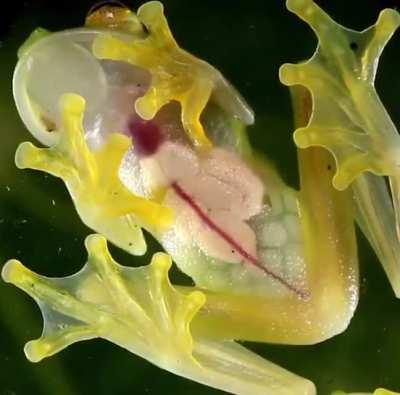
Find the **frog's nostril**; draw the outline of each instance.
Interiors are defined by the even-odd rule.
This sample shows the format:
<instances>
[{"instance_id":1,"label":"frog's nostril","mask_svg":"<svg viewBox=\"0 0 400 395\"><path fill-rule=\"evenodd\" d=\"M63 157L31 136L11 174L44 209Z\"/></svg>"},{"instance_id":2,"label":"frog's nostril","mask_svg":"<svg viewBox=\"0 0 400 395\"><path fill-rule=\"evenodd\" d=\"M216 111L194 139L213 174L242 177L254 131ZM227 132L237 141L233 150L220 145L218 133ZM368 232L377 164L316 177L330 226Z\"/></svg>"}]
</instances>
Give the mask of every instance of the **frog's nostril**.
<instances>
[{"instance_id":1,"label":"frog's nostril","mask_svg":"<svg viewBox=\"0 0 400 395\"><path fill-rule=\"evenodd\" d=\"M153 121L147 121L136 117L129 120L128 125L128 133L132 136L135 153L141 156L148 156L154 154L158 149L164 139L161 131L158 125Z\"/></svg>"}]
</instances>

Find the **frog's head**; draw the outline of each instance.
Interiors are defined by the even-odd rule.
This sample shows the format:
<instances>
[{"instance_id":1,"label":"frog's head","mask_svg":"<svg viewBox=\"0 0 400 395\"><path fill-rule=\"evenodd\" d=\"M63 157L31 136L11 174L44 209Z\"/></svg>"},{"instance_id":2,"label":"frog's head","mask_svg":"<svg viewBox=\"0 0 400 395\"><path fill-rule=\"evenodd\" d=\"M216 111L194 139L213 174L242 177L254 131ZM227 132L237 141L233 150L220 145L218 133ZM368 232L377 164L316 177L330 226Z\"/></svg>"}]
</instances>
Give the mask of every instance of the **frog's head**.
<instances>
[{"instance_id":1,"label":"frog's head","mask_svg":"<svg viewBox=\"0 0 400 395\"><path fill-rule=\"evenodd\" d=\"M14 75L13 86L14 96L19 113L28 130L44 145L52 146L58 142L61 126L59 104L61 96L66 93L75 93L83 97L86 103L84 126L87 141L92 148L101 145L106 134L117 133L132 135L132 126L141 122L135 103L137 99L153 88L153 83L157 80L157 76L142 64L136 64L128 59L116 59L112 57L100 56L95 52L96 43L109 39L130 45L144 42L152 34L151 29L158 17L168 33L169 31L161 3L153 1L143 5L136 13L118 3L106 3L91 10L86 18L84 27L50 33L40 29L35 31L19 51L19 60ZM216 130L216 122L222 119L222 126L230 128L232 119L240 119L245 123L252 123L253 119L252 113L245 103L219 72L203 62L197 60L202 66L206 65L214 86L209 105L213 130ZM159 125L164 132L179 139L188 140L181 122L181 109L178 102L172 96L152 114L143 117ZM226 141L230 135L223 130L221 134ZM187 67L189 73L194 75L191 68ZM224 110L215 112L214 107ZM182 88L178 83L175 89ZM158 38L152 37L152 43ZM189 60L196 59L188 55Z\"/></svg>"},{"instance_id":2,"label":"frog's head","mask_svg":"<svg viewBox=\"0 0 400 395\"><path fill-rule=\"evenodd\" d=\"M28 130L44 145L51 146L59 140L60 122L59 100L64 93L75 93L85 98L86 106L84 126L91 143L97 144L105 132L123 132L127 117L132 111L134 100L145 92L149 85L150 76L147 71L123 62L96 59L92 53L92 45L95 38L109 31L123 40L132 40L140 37L143 32L133 29L135 22L130 23L131 30L117 29L118 24L128 26L127 19L134 21L133 14L128 10L124 13L122 7L118 13L114 12L115 19L102 17L106 9L102 8L87 17L87 26L53 33L46 33L41 29L35 31L19 51L20 58L14 73L13 88L15 101L20 115Z\"/></svg>"}]
</instances>

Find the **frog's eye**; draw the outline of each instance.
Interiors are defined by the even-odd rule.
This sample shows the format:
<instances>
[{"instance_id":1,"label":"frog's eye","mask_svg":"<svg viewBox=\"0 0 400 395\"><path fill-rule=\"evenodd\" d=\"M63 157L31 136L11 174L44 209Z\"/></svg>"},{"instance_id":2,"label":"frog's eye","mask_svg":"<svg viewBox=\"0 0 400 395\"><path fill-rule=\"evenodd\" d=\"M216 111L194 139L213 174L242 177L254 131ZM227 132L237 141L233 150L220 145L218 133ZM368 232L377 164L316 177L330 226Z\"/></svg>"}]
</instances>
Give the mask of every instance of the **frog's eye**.
<instances>
[{"instance_id":1,"label":"frog's eye","mask_svg":"<svg viewBox=\"0 0 400 395\"><path fill-rule=\"evenodd\" d=\"M68 30L48 35L35 42L23 52L15 71L13 83L14 96L19 113L26 126L35 137L45 145L54 145L58 140L58 132L60 128L59 100L64 93L74 93L86 98L87 108L84 119L84 126L87 134L91 137L95 144L99 142L103 133L123 132L127 122L133 111L133 104L137 97L143 95L148 88L150 76L147 71L124 62L97 59L92 53L93 40L100 34L104 34L104 30L84 28ZM121 32L114 32L115 35L125 40L134 38L134 35Z\"/></svg>"},{"instance_id":2,"label":"frog's eye","mask_svg":"<svg viewBox=\"0 0 400 395\"><path fill-rule=\"evenodd\" d=\"M95 28L106 28L138 34L144 33L143 27L141 23L138 19L135 13L131 11L128 7L121 2L117 1L102 1L92 6L87 14L85 22L85 26Z\"/></svg>"},{"instance_id":3,"label":"frog's eye","mask_svg":"<svg viewBox=\"0 0 400 395\"><path fill-rule=\"evenodd\" d=\"M116 10L119 9L125 10L129 8L123 3L119 1L115 0L112 1L106 0L102 1L100 1L93 5L89 10L87 14L87 18L90 18L100 14L104 11L108 9L112 10L115 8Z\"/></svg>"}]
</instances>

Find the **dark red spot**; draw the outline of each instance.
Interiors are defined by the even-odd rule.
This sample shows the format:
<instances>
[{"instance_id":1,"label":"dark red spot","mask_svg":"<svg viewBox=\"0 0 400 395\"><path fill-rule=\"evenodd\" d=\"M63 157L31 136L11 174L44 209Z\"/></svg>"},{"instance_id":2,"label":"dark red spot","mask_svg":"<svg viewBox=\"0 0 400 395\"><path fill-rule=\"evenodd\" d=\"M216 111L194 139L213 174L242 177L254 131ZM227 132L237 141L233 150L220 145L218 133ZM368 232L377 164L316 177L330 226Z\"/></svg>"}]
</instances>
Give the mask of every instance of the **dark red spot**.
<instances>
[{"instance_id":1,"label":"dark red spot","mask_svg":"<svg viewBox=\"0 0 400 395\"><path fill-rule=\"evenodd\" d=\"M163 136L159 127L154 121L147 121L136 117L131 119L128 123L128 129L129 133L132 137L133 141L133 145L135 153L142 156L148 156L153 154L156 152L163 141Z\"/></svg>"}]
</instances>

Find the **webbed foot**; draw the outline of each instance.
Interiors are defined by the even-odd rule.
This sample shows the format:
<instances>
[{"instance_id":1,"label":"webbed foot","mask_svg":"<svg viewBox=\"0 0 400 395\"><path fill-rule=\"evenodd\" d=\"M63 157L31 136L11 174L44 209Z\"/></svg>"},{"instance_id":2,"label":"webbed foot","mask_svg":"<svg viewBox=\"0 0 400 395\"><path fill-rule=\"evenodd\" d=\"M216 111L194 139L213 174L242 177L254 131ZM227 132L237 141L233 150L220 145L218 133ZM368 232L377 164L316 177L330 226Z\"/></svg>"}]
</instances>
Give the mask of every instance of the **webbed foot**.
<instances>
[{"instance_id":1,"label":"webbed foot","mask_svg":"<svg viewBox=\"0 0 400 395\"><path fill-rule=\"evenodd\" d=\"M78 341L101 337L115 343L165 369L196 381L240 395L312 395L316 392L313 384L265 360L232 341L217 341L204 338L192 337L189 324L206 302L204 293L196 290L184 295L169 283L168 272L171 266L171 258L163 253L155 254L150 265L136 268L124 267L115 262L108 251L105 238L97 234L87 237L88 262L77 274L68 277L52 279L35 274L14 259L10 261L3 267L2 276L4 280L17 286L33 297L40 307L44 320L43 334L39 339L26 343L25 352L29 360L36 362L57 352Z\"/></svg>"}]
</instances>

